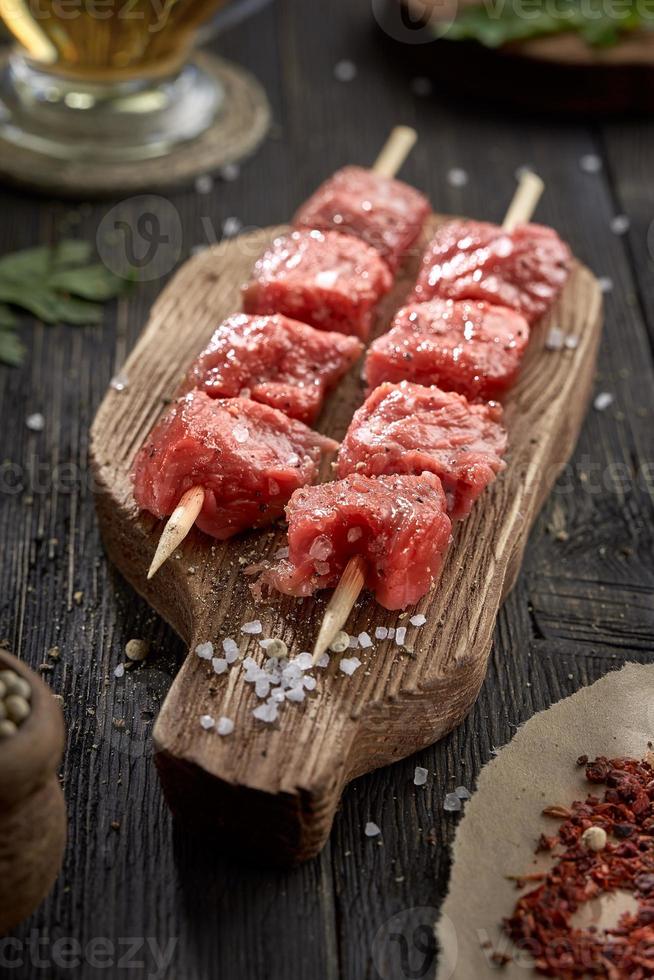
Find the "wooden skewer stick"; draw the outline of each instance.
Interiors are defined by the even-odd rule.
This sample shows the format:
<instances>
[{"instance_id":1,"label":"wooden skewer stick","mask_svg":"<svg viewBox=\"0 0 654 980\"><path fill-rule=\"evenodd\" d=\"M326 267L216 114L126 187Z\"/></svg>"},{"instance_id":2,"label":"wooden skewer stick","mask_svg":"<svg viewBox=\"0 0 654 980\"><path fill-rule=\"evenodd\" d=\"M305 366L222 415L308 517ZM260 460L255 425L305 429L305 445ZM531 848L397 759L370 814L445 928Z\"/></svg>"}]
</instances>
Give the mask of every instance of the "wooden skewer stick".
<instances>
[{"instance_id":1,"label":"wooden skewer stick","mask_svg":"<svg viewBox=\"0 0 654 980\"><path fill-rule=\"evenodd\" d=\"M169 518L160 537L155 554L147 575L147 580L151 579L187 536L202 508L204 501L205 492L203 486L194 486L183 494L177 506Z\"/></svg>"},{"instance_id":2,"label":"wooden skewer stick","mask_svg":"<svg viewBox=\"0 0 654 980\"><path fill-rule=\"evenodd\" d=\"M313 652L314 665L332 643L337 633L343 628L364 585L366 572L365 560L360 556L354 556L349 561L326 609ZM530 220L544 190L544 182L534 173L527 171L521 176L518 186L508 209L502 226L505 231L512 232L517 225ZM388 142L382 151L378 160L383 158L397 130L393 130ZM409 149L414 144L410 142Z\"/></svg>"},{"instance_id":3,"label":"wooden skewer stick","mask_svg":"<svg viewBox=\"0 0 654 980\"><path fill-rule=\"evenodd\" d=\"M394 127L371 169L375 173L381 176L392 178L397 174L418 139L417 133L413 128L402 125Z\"/></svg>"}]
</instances>

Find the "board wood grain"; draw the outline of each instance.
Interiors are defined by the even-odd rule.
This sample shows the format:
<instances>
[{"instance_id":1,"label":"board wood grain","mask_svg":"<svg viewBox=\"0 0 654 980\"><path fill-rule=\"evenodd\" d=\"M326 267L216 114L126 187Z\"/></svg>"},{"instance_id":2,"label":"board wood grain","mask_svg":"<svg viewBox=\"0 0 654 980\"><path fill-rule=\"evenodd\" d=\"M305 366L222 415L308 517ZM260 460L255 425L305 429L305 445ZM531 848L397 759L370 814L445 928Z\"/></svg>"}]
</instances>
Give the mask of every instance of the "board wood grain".
<instances>
[{"instance_id":1,"label":"board wood grain","mask_svg":"<svg viewBox=\"0 0 654 980\"><path fill-rule=\"evenodd\" d=\"M553 483L572 452L588 402L601 330L602 299L598 283L586 268L576 263L571 278L547 321L536 326L519 381L505 403L510 446L505 471L457 531L439 584L416 608L428 617L425 627L408 632L409 653L383 641L358 654L364 664L351 679L339 672L337 655L320 675L317 690L301 705L285 704L275 728L258 722L251 714L258 701L237 666L218 678L198 656L186 657L155 725L156 757L168 801L175 812L198 828L222 831L232 848L267 861L283 863L316 855L327 839L343 787L351 778L406 756L442 737L465 717L484 679L497 610L516 578L529 530ZM171 624L192 650L197 643L232 636L240 642L242 654L264 659L256 638L240 635L241 623L260 618L266 635L282 638L294 654L311 648L325 604L325 597L300 601L280 597L263 605L254 601L243 566L271 556L284 541L282 529L267 530L219 544L196 531L150 583L145 576L163 524L136 510L129 474L136 452L177 387L182 374L222 318L239 307L239 289L257 255L280 229L263 229L224 243L189 260L157 301L142 336L123 369L128 382L124 391L109 390L93 423L91 445L97 509L106 552L136 590ZM339 439L364 393L356 367L329 400L318 427ZM347 626L352 634L381 625L401 625L397 614L384 611L364 592ZM379 311L376 332L382 332L414 281L419 257L414 255ZM549 352L543 345L551 322L578 340L576 348ZM225 738L201 729L198 718L205 713L234 719L234 733ZM442 218L434 217L425 233L427 237Z\"/></svg>"}]
</instances>

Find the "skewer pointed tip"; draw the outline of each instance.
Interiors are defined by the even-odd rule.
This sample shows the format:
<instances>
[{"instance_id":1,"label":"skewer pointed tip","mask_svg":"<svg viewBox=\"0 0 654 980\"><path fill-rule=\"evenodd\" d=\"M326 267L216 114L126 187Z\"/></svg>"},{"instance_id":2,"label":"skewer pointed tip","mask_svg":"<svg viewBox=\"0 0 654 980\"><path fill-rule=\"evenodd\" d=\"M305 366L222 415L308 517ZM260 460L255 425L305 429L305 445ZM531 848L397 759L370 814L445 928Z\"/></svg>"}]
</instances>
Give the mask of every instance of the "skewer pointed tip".
<instances>
[{"instance_id":1,"label":"skewer pointed tip","mask_svg":"<svg viewBox=\"0 0 654 980\"><path fill-rule=\"evenodd\" d=\"M411 127L402 125L394 127L372 167L373 171L381 176L392 178L397 174L418 139L417 131Z\"/></svg>"},{"instance_id":2,"label":"skewer pointed tip","mask_svg":"<svg viewBox=\"0 0 654 980\"><path fill-rule=\"evenodd\" d=\"M545 189L545 185L542 179L534 172L526 170L521 175L518 186L507 211L502 226L505 231L512 232L518 224L529 222Z\"/></svg>"},{"instance_id":3,"label":"skewer pointed tip","mask_svg":"<svg viewBox=\"0 0 654 980\"><path fill-rule=\"evenodd\" d=\"M366 574L366 562L362 556L357 555L350 558L329 602L313 649L313 660L314 666L331 644L339 631L343 628L360 593L364 586Z\"/></svg>"},{"instance_id":4,"label":"skewer pointed tip","mask_svg":"<svg viewBox=\"0 0 654 980\"><path fill-rule=\"evenodd\" d=\"M185 492L180 499L179 503L167 521L160 538L147 575L148 581L152 578L163 564L167 561L189 533L204 503L204 489L200 486L196 486Z\"/></svg>"}]
</instances>

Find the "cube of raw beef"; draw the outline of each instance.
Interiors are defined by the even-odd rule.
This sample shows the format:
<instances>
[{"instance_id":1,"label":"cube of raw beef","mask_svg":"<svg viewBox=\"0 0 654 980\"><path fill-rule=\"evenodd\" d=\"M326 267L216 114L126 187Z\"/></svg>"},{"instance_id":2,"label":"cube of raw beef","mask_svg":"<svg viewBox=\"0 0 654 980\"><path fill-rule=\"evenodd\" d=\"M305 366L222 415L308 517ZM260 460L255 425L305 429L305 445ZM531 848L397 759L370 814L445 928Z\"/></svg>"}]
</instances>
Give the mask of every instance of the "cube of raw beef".
<instances>
[{"instance_id":1,"label":"cube of raw beef","mask_svg":"<svg viewBox=\"0 0 654 980\"><path fill-rule=\"evenodd\" d=\"M375 340L368 351L363 371L370 390L385 381L397 382L407 380L461 393L470 398L496 399L515 381L529 337L529 325L522 315L506 307L492 305L483 301L455 301L436 298L429 301L405 306L396 314L390 330Z\"/></svg>"},{"instance_id":2,"label":"cube of raw beef","mask_svg":"<svg viewBox=\"0 0 654 980\"><path fill-rule=\"evenodd\" d=\"M293 221L295 227L300 228L341 231L361 239L376 249L394 271L416 241L431 209L427 197L403 182L379 175L368 169L356 166L348 166L336 172L331 178L324 182L299 210Z\"/></svg>"},{"instance_id":3,"label":"cube of raw beef","mask_svg":"<svg viewBox=\"0 0 654 980\"><path fill-rule=\"evenodd\" d=\"M204 392L194 391L179 399L156 425L136 459L133 472L135 498L138 506L161 518L171 514L183 493L198 484L206 490L204 504L196 523L204 531L217 539L226 539L241 531L270 523L282 514L285 505L295 490L315 480L322 452L335 450L338 444L271 407L243 398L220 400L210 398Z\"/></svg>"},{"instance_id":4,"label":"cube of raw beef","mask_svg":"<svg viewBox=\"0 0 654 980\"><path fill-rule=\"evenodd\" d=\"M214 334L209 344L192 366L187 379L188 388L197 387L212 397L222 398L244 396L269 405L308 424L312 423L320 412L326 392L333 387L357 360L364 347L358 339L338 333L322 331L280 315L262 316L235 314L224 321Z\"/></svg>"},{"instance_id":5,"label":"cube of raw beef","mask_svg":"<svg viewBox=\"0 0 654 980\"><path fill-rule=\"evenodd\" d=\"M523 315L531 323L546 312L553 303L568 277L571 263L571 254L567 246L552 229L534 224L519 225L511 234L495 224L467 221L453 221L441 227L427 248L412 299L419 303L434 297L479 300L510 307Z\"/></svg>"},{"instance_id":6,"label":"cube of raw beef","mask_svg":"<svg viewBox=\"0 0 654 980\"><path fill-rule=\"evenodd\" d=\"M268 586L289 595L306 596L337 584L349 559L355 555L365 556L367 566L366 584L381 605L389 609L401 609L420 600L438 576L451 537L451 523L446 512L445 496L439 480L433 474L425 473L419 476L394 475L375 478L354 474L345 479L300 490L293 495L286 509L288 524L288 558L265 571L255 589Z\"/></svg>"},{"instance_id":7,"label":"cube of raw beef","mask_svg":"<svg viewBox=\"0 0 654 980\"><path fill-rule=\"evenodd\" d=\"M367 338L371 327L373 308L391 287L393 279L389 268L372 247L354 237L331 231L326 232L302 230L278 237L255 264L251 282L243 289L243 306L247 313L258 314L280 313L318 328Z\"/></svg>"},{"instance_id":8,"label":"cube of raw beef","mask_svg":"<svg viewBox=\"0 0 654 980\"><path fill-rule=\"evenodd\" d=\"M495 404L471 404L460 394L403 382L397 385L386 383L377 388L355 414L339 451L338 474L342 478L354 472L372 476L394 473L421 473L427 471L438 476L446 494L448 511L453 520L468 514L474 502L505 465L501 458L506 449L507 437L501 422L502 408Z\"/></svg>"}]
</instances>

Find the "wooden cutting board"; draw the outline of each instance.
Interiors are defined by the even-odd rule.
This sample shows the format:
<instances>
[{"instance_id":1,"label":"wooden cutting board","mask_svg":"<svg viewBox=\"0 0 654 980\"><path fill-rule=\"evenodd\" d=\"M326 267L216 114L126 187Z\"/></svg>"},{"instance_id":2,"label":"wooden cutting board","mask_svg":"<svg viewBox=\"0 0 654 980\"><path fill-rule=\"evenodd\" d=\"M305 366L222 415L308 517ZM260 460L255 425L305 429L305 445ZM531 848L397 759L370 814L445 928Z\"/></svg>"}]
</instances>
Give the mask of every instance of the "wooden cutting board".
<instances>
[{"instance_id":1,"label":"wooden cutting board","mask_svg":"<svg viewBox=\"0 0 654 980\"><path fill-rule=\"evenodd\" d=\"M275 727L256 721L251 712L259 702L238 665L217 677L208 662L190 652L170 689L154 728L156 759L172 811L199 829L219 831L229 848L262 860L282 863L310 858L326 843L344 784L357 776L411 754L442 737L465 718L483 682L498 608L515 581L531 525L573 448L589 401L601 329L602 300L598 282L578 263L548 322L536 327L519 381L505 404L510 439L507 468L457 530L439 585L411 612L424 612L428 622L420 629L408 628L409 653L388 642L375 641L374 648L356 652L364 664L351 678L339 671L337 655L326 670L317 669L318 687L302 704L284 704ZM193 651L199 642L235 637L243 654L264 660L257 638L240 634L242 623L260 618L265 636L283 638L293 655L312 648L327 596L299 601L284 597L263 604L253 601L243 567L270 556L284 543L283 530L258 531L221 544L194 530L174 558L149 583L145 576L163 524L136 510L129 473L136 453L178 386L181 377L221 319L239 308L239 286L247 279L254 259L282 228L261 230L226 242L189 260L162 294L139 341L124 367L127 388L108 391L92 426L91 457L96 483L96 505L106 551L129 582L174 628ZM356 367L329 400L318 428L340 439L364 393ZM382 609L364 592L348 624L350 634L409 623ZM414 282L418 266L418 250L380 310L376 332L383 331ZM550 322L578 340L577 348L550 352L543 347ZM236 730L225 738L203 730L198 721L203 714L233 718ZM443 218L432 218L425 239Z\"/></svg>"}]
</instances>

